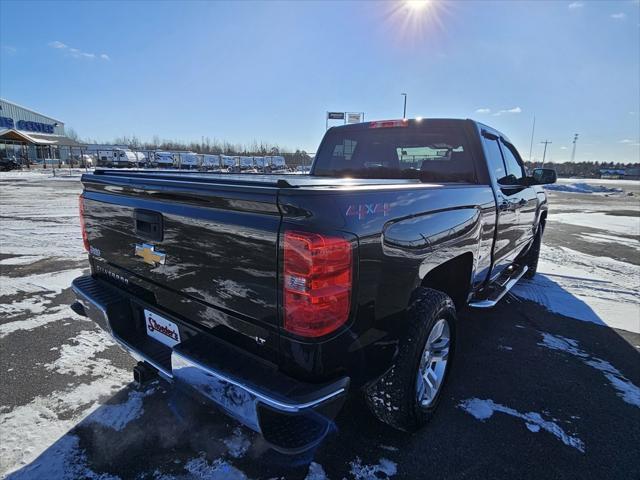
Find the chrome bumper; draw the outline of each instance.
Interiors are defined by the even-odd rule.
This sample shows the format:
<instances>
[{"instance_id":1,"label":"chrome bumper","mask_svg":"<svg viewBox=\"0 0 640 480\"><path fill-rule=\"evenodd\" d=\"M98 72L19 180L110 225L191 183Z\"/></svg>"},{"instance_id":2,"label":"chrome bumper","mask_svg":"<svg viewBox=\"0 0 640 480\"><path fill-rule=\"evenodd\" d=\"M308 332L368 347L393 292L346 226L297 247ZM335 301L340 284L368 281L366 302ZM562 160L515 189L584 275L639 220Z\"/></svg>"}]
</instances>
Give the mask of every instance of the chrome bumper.
<instances>
[{"instance_id":1,"label":"chrome bumper","mask_svg":"<svg viewBox=\"0 0 640 480\"><path fill-rule=\"evenodd\" d=\"M215 403L231 416L253 430L262 434L268 442L281 451L297 451L301 449L280 445L272 438L274 429L282 430L281 425L267 425L275 420L274 413L287 416L287 424L299 424L300 428L315 431L315 443L321 440L329 428L334 416L342 405L350 382L346 377L330 384L317 387L305 384L297 384L304 388L286 388L284 392L274 392L268 383L259 385L255 382L249 382L228 372L203 363L181 350L179 345L172 349L170 355L170 366L145 353L132 342L126 341L114 330L113 319L114 315L126 315L130 310L130 301L114 288L89 276L74 279L72 288L82 309L74 308L76 312L84 314L112 335L115 341L137 360L145 362L155 368L161 376L178 386L184 387ZM301 395L288 396L287 391L300 391ZM305 450L313 442L303 442ZM287 379L291 383L295 380Z\"/></svg>"}]
</instances>

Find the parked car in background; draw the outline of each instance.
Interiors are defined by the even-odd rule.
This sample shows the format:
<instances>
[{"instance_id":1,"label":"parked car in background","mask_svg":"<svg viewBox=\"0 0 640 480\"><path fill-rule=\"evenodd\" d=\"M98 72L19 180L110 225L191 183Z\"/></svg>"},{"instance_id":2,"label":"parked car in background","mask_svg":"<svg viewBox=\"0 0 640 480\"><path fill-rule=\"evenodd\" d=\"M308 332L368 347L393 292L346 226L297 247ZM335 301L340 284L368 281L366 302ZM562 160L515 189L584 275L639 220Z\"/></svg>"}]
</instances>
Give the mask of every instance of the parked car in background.
<instances>
[{"instance_id":1,"label":"parked car in background","mask_svg":"<svg viewBox=\"0 0 640 480\"><path fill-rule=\"evenodd\" d=\"M13 156L9 156L5 157L1 157L0 160L0 171L9 171L20 168L17 157Z\"/></svg>"}]
</instances>

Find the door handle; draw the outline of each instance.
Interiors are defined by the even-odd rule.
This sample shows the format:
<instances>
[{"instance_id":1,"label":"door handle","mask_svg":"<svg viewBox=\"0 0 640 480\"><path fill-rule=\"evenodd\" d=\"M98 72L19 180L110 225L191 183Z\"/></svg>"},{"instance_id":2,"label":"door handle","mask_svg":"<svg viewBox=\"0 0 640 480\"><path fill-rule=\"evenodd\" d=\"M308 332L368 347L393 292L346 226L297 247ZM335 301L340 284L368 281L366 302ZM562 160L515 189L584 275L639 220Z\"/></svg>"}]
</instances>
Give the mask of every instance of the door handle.
<instances>
[{"instance_id":1,"label":"door handle","mask_svg":"<svg viewBox=\"0 0 640 480\"><path fill-rule=\"evenodd\" d=\"M521 198L518 203L519 206L521 207L526 205L527 204L527 200L523 198Z\"/></svg>"},{"instance_id":2,"label":"door handle","mask_svg":"<svg viewBox=\"0 0 640 480\"><path fill-rule=\"evenodd\" d=\"M159 242L163 241L163 217L161 213L157 212L139 209L135 209L134 212L134 221L135 233L139 236L146 239Z\"/></svg>"}]
</instances>

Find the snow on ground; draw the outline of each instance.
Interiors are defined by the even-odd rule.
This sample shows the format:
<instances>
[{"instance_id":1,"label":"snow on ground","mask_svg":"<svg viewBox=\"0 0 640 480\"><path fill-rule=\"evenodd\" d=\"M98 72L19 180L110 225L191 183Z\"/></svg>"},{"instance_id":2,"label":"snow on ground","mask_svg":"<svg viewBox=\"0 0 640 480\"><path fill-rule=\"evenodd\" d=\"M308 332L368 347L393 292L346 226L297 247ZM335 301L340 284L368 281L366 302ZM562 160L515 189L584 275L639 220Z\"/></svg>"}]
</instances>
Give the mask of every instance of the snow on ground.
<instances>
[{"instance_id":1,"label":"snow on ground","mask_svg":"<svg viewBox=\"0 0 640 480\"><path fill-rule=\"evenodd\" d=\"M47 450L37 463L29 465L10 477L14 480L54 479L63 480L74 480L78 479L91 480L116 480L117 477L104 474L97 474L88 467L88 462L86 452L80 448L79 444L80 440L76 435L68 434L56 442L51 449Z\"/></svg>"},{"instance_id":2,"label":"snow on ground","mask_svg":"<svg viewBox=\"0 0 640 480\"><path fill-rule=\"evenodd\" d=\"M111 373L111 369L104 370L106 365L103 360L95 357L96 354L101 352L112 346L113 342L105 332L97 330L84 330L74 337L70 339L70 343L59 346L59 357L51 363L45 364L44 368L51 371L66 375L74 375L78 376L91 374L96 375L103 375Z\"/></svg>"},{"instance_id":3,"label":"snow on ground","mask_svg":"<svg viewBox=\"0 0 640 480\"><path fill-rule=\"evenodd\" d=\"M327 480L328 478L323 468L320 464L314 462L310 462L308 473L304 480Z\"/></svg>"},{"instance_id":4,"label":"snow on ground","mask_svg":"<svg viewBox=\"0 0 640 480\"><path fill-rule=\"evenodd\" d=\"M0 254L13 255L18 257L1 260L0 266L31 263L24 256L32 257L34 262L43 258L57 257L83 259L83 247L78 215L78 204L76 192L80 193L79 174L74 177L52 177L51 170L43 171L31 171L0 172L0 180L15 180L11 183L2 182L2 203L0 203L0 219L2 226L0 233ZM67 181L63 183L49 181L58 179Z\"/></svg>"},{"instance_id":5,"label":"snow on ground","mask_svg":"<svg viewBox=\"0 0 640 480\"><path fill-rule=\"evenodd\" d=\"M640 266L605 257L593 256L564 247L548 247L543 245L537 275L531 280L522 280L513 288L512 293L519 297L540 303L552 311L576 319L600 324L633 332L640 333L640 299L638 293L640 282Z\"/></svg>"},{"instance_id":6,"label":"snow on ground","mask_svg":"<svg viewBox=\"0 0 640 480\"><path fill-rule=\"evenodd\" d=\"M212 480L246 480L247 478L245 474L223 459L217 459L212 462L208 462L203 456L191 460L185 464L185 469L191 474L193 479Z\"/></svg>"},{"instance_id":7,"label":"snow on ground","mask_svg":"<svg viewBox=\"0 0 640 480\"><path fill-rule=\"evenodd\" d=\"M79 316L71 312L68 305L59 305L54 307L47 307L47 313L33 316L25 320L14 320L0 324L0 339L14 332L21 330L33 330L51 323L62 321L66 321L70 319L80 321L91 322L90 320ZM38 305L37 308L45 308Z\"/></svg>"},{"instance_id":8,"label":"snow on ground","mask_svg":"<svg viewBox=\"0 0 640 480\"><path fill-rule=\"evenodd\" d=\"M542 332L543 340L538 345L542 346L549 349L565 352L581 359L587 365L601 372L625 402L640 408L640 388L635 385L630 381L616 368L608 361L592 356L580 348L577 340Z\"/></svg>"},{"instance_id":9,"label":"snow on ground","mask_svg":"<svg viewBox=\"0 0 640 480\"><path fill-rule=\"evenodd\" d=\"M604 234L592 233L584 233L579 236L584 240L590 242L604 244L618 244L631 247L637 250L640 250L640 240L633 238L618 236Z\"/></svg>"},{"instance_id":10,"label":"snow on ground","mask_svg":"<svg viewBox=\"0 0 640 480\"><path fill-rule=\"evenodd\" d=\"M351 463L351 468L350 472L353 476L355 480L384 479L392 478L397 472L397 467L396 463L385 458L380 458L377 464L371 465L367 465L362 463L361 459L358 457L353 461Z\"/></svg>"},{"instance_id":11,"label":"snow on ground","mask_svg":"<svg viewBox=\"0 0 640 480\"><path fill-rule=\"evenodd\" d=\"M581 183L593 185L613 185L640 186L640 181L636 180L614 179L582 178L558 178L556 184L569 184L578 182Z\"/></svg>"},{"instance_id":12,"label":"snow on ground","mask_svg":"<svg viewBox=\"0 0 640 480\"><path fill-rule=\"evenodd\" d=\"M0 446L0 472L5 474L31 463L42 453L55 443L71 429L100 406L99 400L126 385L131 379L130 372L112 367L108 375L86 383L74 386L62 391L56 391L46 396L38 396L26 405L22 405L0 415L0 435L2 439Z\"/></svg>"},{"instance_id":13,"label":"snow on ground","mask_svg":"<svg viewBox=\"0 0 640 480\"><path fill-rule=\"evenodd\" d=\"M539 432L541 429L550 433L559 439L566 445L573 447L584 453L585 449L584 442L577 437L567 434L558 424L553 421L544 419L539 413L535 412L522 413L514 409L495 402L489 399L472 398L462 401L458 406L464 410L475 418L481 421L485 421L492 417L495 413L503 413L523 420L528 430L535 433Z\"/></svg>"},{"instance_id":14,"label":"snow on ground","mask_svg":"<svg viewBox=\"0 0 640 480\"><path fill-rule=\"evenodd\" d=\"M71 269L51 273L37 274L19 277L0 276L0 296L11 296L19 293L38 294L48 293L49 296L61 293L65 289L69 288L73 279L83 274L83 269Z\"/></svg>"},{"instance_id":15,"label":"snow on ground","mask_svg":"<svg viewBox=\"0 0 640 480\"><path fill-rule=\"evenodd\" d=\"M603 230L612 233L616 233L624 235L635 236L640 235L640 216L633 216L611 215L601 212L593 212L585 211L583 212L567 212L557 213L553 212L549 214L548 221L552 223L562 223Z\"/></svg>"},{"instance_id":16,"label":"snow on ground","mask_svg":"<svg viewBox=\"0 0 640 480\"><path fill-rule=\"evenodd\" d=\"M84 423L96 423L101 425L121 432L129 423L141 417L144 412L143 405L143 401L144 397L150 396L157 390L158 386L157 382L151 385L143 392L134 390L130 390L126 401L121 404L115 404L104 405L92 415L85 420Z\"/></svg>"},{"instance_id":17,"label":"snow on ground","mask_svg":"<svg viewBox=\"0 0 640 480\"><path fill-rule=\"evenodd\" d=\"M618 193L622 193L623 189L615 187L609 187L602 185L597 185L590 183L579 182L575 183L558 183L544 186L545 190L559 191L571 193L598 193L603 194Z\"/></svg>"},{"instance_id":18,"label":"snow on ground","mask_svg":"<svg viewBox=\"0 0 640 480\"><path fill-rule=\"evenodd\" d=\"M235 458L241 458L247 451L251 445L250 440L245 436L244 431L240 427L236 427L230 437L222 441L227 447L230 455Z\"/></svg>"}]
</instances>

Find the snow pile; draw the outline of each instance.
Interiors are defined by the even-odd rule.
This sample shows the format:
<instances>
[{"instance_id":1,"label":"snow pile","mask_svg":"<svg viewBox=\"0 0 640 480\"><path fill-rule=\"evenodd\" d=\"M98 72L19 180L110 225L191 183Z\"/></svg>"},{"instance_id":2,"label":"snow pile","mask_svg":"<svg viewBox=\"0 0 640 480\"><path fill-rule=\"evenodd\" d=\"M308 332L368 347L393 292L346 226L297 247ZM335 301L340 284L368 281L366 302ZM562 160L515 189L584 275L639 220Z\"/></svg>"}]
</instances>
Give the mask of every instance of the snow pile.
<instances>
[{"instance_id":1,"label":"snow pile","mask_svg":"<svg viewBox=\"0 0 640 480\"><path fill-rule=\"evenodd\" d=\"M570 183L572 184L560 183L546 185L543 187L547 190L574 193L584 193L588 194L595 193L623 193L623 189L612 187L607 187L603 185L594 185L594 184L579 182L581 183Z\"/></svg>"},{"instance_id":2,"label":"snow pile","mask_svg":"<svg viewBox=\"0 0 640 480\"><path fill-rule=\"evenodd\" d=\"M577 341L572 339L560 336L556 336L546 333L542 333L543 340L539 345L549 349L561 351L568 353L581 359L587 365L601 372L625 402L640 408L640 389L626 378L621 372L607 361L590 355L579 348Z\"/></svg>"},{"instance_id":3,"label":"snow pile","mask_svg":"<svg viewBox=\"0 0 640 480\"><path fill-rule=\"evenodd\" d=\"M584 442L577 437L568 434L556 423L550 420L545 420L538 412L532 412L522 413L514 409L495 402L489 399L472 398L462 401L458 406L464 410L475 418L481 421L485 421L490 418L497 412L506 414L523 420L527 428L532 432L538 432L542 429L550 433L559 439L566 445L570 446L584 453L585 449Z\"/></svg>"},{"instance_id":4,"label":"snow pile","mask_svg":"<svg viewBox=\"0 0 640 480\"><path fill-rule=\"evenodd\" d=\"M588 255L565 247L548 247L543 245L538 268L538 274L531 280L521 280L511 291L516 296L536 302L554 312L579 320L591 322L640 334L640 298L637 290L640 279L640 266L604 257Z\"/></svg>"}]
</instances>

